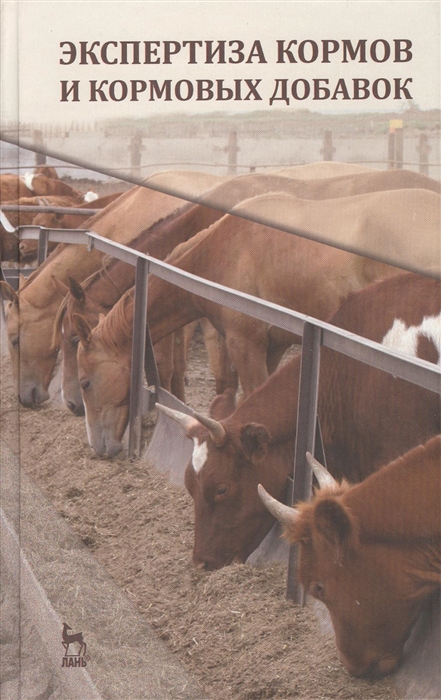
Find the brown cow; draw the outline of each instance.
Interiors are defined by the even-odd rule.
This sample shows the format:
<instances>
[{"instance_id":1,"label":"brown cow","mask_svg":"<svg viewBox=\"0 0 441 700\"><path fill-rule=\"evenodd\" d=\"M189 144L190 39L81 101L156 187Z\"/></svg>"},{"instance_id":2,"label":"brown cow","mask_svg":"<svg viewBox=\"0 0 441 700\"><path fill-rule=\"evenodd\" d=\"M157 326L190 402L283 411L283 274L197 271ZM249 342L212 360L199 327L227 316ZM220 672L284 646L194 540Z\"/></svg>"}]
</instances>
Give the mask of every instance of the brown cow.
<instances>
[{"instance_id":1,"label":"brown cow","mask_svg":"<svg viewBox=\"0 0 441 700\"><path fill-rule=\"evenodd\" d=\"M367 172L379 171L375 168L357 163L350 163L335 161L316 161L318 162L307 163L285 167L277 170L278 174L283 175L287 177L304 179L329 178L344 175L350 175Z\"/></svg>"},{"instance_id":2,"label":"brown cow","mask_svg":"<svg viewBox=\"0 0 441 700\"><path fill-rule=\"evenodd\" d=\"M179 243L191 237L199 231L208 227L223 216L223 212L203 204L206 198L211 204L218 202L224 207L231 207L246 198L276 189L294 193L298 187L304 185L303 181L298 183L278 175L252 174L229 179L216 185L207 196L201 198L201 204L188 205L159 221L151 229L144 231L132 245L137 249L162 259ZM62 380L64 401L74 413L79 414L83 412L76 357L78 334L72 322L72 314L80 313L92 328L96 325L100 313L106 314L134 281L134 269L126 263L116 260L106 268L106 275L99 271L83 285L83 293L71 295L66 305L61 308L56 323L63 326L63 333L59 334L60 328L56 328L62 356ZM204 322L204 341L211 340L210 346L220 345L221 352L210 352L209 357L216 374L216 386L218 393L222 393L228 385L237 385L237 373L229 371L230 364L222 343L207 322ZM188 191L191 185L193 194L195 185L201 178L203 174L167 172L151 176L145 182L164 187L184 188ZM34 223L46 226L61 225L61 220L54 221L55 215L41 214L35 219ZM179 375L173 387L173 392L180 397L184 396L183 376ZM345 182L340 182L340 193L344 192ZM63 217L73 224L72 217ZM167 389L167 383L162 385Z\"/></svg>"},{"instance_id":3,"label":"brown cow","mask_svg":"<svg viewBox=\"0 0 441 700\"><path fill-rule=\"evenodd\" d=\"M289 508L268 495L263 488L259 489L263 502L284 525L285 535L290 542L300 543L299 578L306 591L326 605L331 615L340 659L349 672L356 676L383 676L393 671L401 660L405 643L424 602L439 588L441 581L441 495L440 490L441 438L440 434L423 445L418 446L370 476L362 483L352 487L346 482L338 485L322 467L309 458L321 486L312 503L299 504L295 509Z\"/></svg>"},{"instance_id":4,"label":"brown cow","mask_svg":"<svg viewBox=\"0 0 441 700\"><path fill-rule=\"evenodd\" d=\"M36 214L32 224L46 228L52 228L75 229L81 227L87 217L79 214L66 214L56 212L46 213ZM76 208L80 209L102 209L120 196L122 192L109 194L89 202L82 201Z\"/></svg>"},{"instance_id":5,"label":"brown cow","mask_svg":"<svg viewBox=\"0 0 441 700\"><path fill-rule=\"evenodd\" d=\"M72 320L73 314L81 314L92 329L97 324L100 314L107 314L123 293L135 283L135 268L127 263L114 259L104 267L86 280L81 287L70 283L70 293L66 298L55 321L54 337L60 348L62 360L62 388L64 401L75 414L80 415L84 413L78 377L77 356L78 335ZM131 246L141 252L148 253L159 259L164 259L177 244L187 239L222 216L221 212L200 205L186 204L141 233L137 238L132 241ZM162 384L165 389L171 389L175 395L184 400L184 372L179 372L174 377L173 364L167 362L163 351L157 360ZM180 349L172 342L177 357ZM175 339L181 343L181 335ZM226 386L221 386L220 393ZM170 334L169 340L174 341Z\"/></svg>"},{"instance_id":6,"label":"brown cow","mask_svg":"<svg viewBox=\"0 0 441 700\"><path fill-rule=\"evenodd\" d=\"M59 179L59 178L58 174L54 166L41 165L34 168L34 174L39 175L43 175L49 178L54 179Z\"/></svg>"},{"instance_id":7,"label":"brown cow","mask_svg":"<svg viewBox=\"0 0 441 700\"><path fill-rule=\"evenodd\" d=\"M25 206L48 206L71 207L78 204L78 200L71 197L63 196L50 196L46 197L22 197L16 201L4 202L7 204ZM22 242L18 243L17 235L8 231L2 226L0 226L0 231L2 246L1 260L13 260L17 261L19 254L23 259L22 250ZM5 215L12 227L16 228L21 225L27 225L33 223L35 216L35 212L23 211L10 211L2 213ZM30 244L29 248L36 253L39 244L35 241L25 241ZM54 248L56 244L52 244L52 249Z\"/></svg>"},{"instance_id":8,"label":"brown cow","mask_svg":"<svg viewBox=\"0 0 441 700\"><path fill-rule=\"evenodd\" d=\"M249 197L271 192L285 192L303 199L324 200L389 190L410 189L425 189L441 194L441 185L439 181L419 173L404 169L395 170L377 171L309 179L287 178L276 173L272 175L266 174L241 175L212 189L205 197L201 198L201 203L229 211L239 202Z\"/></svg>"},{"instance_id":9,"label":"brown cow","mask_svg":"<svg viewBox=\"0 0 441 700\"><path fill-rule=\"evenodd\" d=\"M379 171L310 181L285 178L275 174L249 174L229 179L212 188L207 195L202 197L200 204L187 207L160 222L148 232L144 232L144 243L141 237L131 245L141 251L163 259L165 252L170 252L175 245L191 237L200 230L207 228L222 217L222 212L212 207L219 206L223 209L230 208L249 197L276 191L282 191L309 199L335 198L345 195L392 189L423 187L439 192L439 183L424 176L407 170L392 171ZM117 302L121 295L134 281L134 269L124 263L116 262L107 267L108 275L97 274L87 282L87 290L81 297L81 304L71 297L62 318L63 333L60 339L63 371L63 394L65 402L76 413L81 410L82 403L76 359L76 345L72 338L78 342L78 334L72 323L72 313L81 314L92 329L97 324L100 313L107 314L110 308ZM225 342L213 336L213 343L217 343L223 351L220 361L221 368L216 368L216 390L220 394L229 386L237 385L237 373L233 375L229 369L231 364L224 349ZM167 186L167 173L151 177L146 181ZM47 215L38 216L35 222L48 226ZM184 394L183 381L176 394L182 398ZM216 359L216 354L210 353L210 360ZM167 243L173 235L173 246ZM186 183L185 177L181 184L182 188ZM204 321L204 332L208 324ZM205 331L204 340L208 339Z\"/></svg>"},{"instance_id":10,"label":"brown cow","mask_svg":"<svg viewBox=\"0 0 441 700\"><path fill-rule=\"evenodd\" d=\"M88 217L84 215L74 214L66 214L55 212L37 214L33 213L31 221L33 225L40 226L44 228L71 229L81 228ZM122 193L120 192L96 199L91 202L85 202L66 204L53 202L54 198L48 197L44 199L50 204L54 204L61 207L69 206L74 208L85 209L102 209L115 200ZM25 260L36 256L38 244L35 240L27 239L22 239L19 244L19 248L20 258ZM52 250L58 244L50 244L49 250ZM44 202L40 200L43 206Z\"/></svg>"},{"instance_id":11,"label":"brown cow","mask_svg":"<svg viewBox=\"0 0 441 700\"><path fill-rule=\"evenodd\" d=\"M28 173L23 176L8 173L0 175L0 201L4 202L18 199L21 197L44 196L51 195L68 196L80 201L82 197L81 193L69 185L58 178L54 179L46 176L42 174Z\"/></svg>"},{"instance_id":12,"label":"brown cow","mask_svg":"<svg viewBox=\"0 0 441 700\"><path fill-rule=\"evenodd\" d=\"M215 421L198 416L182 418L184 430L194 443L193 457L186 470L185 481L195 505L195 540L193 561L199 568L214 569L230 564L233 560L244 561L259 544L272 526L273 520L256 495L259 481L278 500L284 500L288 476L292 471L297 415L300 356L296 355L279 369L226 419ZM358 481L407 450L440 432L440 402L438 394L420 388L344 356L327 348L322 348L318 413L319 412L328 466L335 477ZM351 296L330 319L331 323L354 333L433 362L439 362L441 350L441 282L407 273L379 282ZM180 420L183 414L168 413Z\"/></svg>"},{"instance_id":13,"label":"brown cow","mask_svg":"<svg viewBox=\"0 0 441 700\"><path fill-rule=\"evenodd\" d=\"M54 371L58 350L52 347L53 325L62 297L53 283L53 276L68 283L68 277L74 275L81 281L101 267L104 254L96 250L87 252L85 246L61 244L51 255L28 279L19 289L17 294L7 283L0 283L2 296L11 302L6 308L6 322L8 337L8 345L17 392L23 405L31 407L41 404L49 398L48 387ZM143 230L184 203L180 199L138 186L126 192L81 225L83 229L91 228L95 233L127 245Z\"/></svg>"},{"instance_id":14,"label":"brown cow","mask_svg":"<svg viewBox=\"0 0 441 700\"><path fill-rule=\"evenodd\" d=\"M228 215L176 248L166 261L186 272L320 319L326 319L349 293L362 288L374 280L398 273L395 267L305 238L291 235L257 223ZM383 255L429 267L439 262L433 257L439 254L440 195L428 190L410 189L378 192L333 200L311 201L276 193L255 198L239 204L241 213L264 207L279 214L288 212L291 225L314 232L322 238L334 236L340 243L378 251ZM284 352L295 340L292 333L215 303L209 296L199 296L155 277L149 283L148 318L153 343L196 319L206 317L226 340L228 355L238 373L245 397L265 381L278 364ZM87 384L87 395L83 393L90 445L114 456L122 448L121 439L128 420L127 406L130 390L131 337L130 330L133 325L133 291L126 293L91 334L87 324L74 322L81 341L78 352L79 375ZM119 385L118 397L108 391L117 381ZM265 255L256 255L256 250L264 251Z\"/></svg>"}]
</instances>

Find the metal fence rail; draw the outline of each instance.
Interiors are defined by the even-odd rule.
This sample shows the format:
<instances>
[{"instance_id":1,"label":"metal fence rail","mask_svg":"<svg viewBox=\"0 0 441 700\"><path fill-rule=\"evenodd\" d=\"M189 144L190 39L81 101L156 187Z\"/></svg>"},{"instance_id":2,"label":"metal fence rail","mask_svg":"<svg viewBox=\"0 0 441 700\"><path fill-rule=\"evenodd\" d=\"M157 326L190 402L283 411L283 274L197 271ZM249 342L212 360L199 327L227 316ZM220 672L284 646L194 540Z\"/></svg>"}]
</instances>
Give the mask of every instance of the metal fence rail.
<instances>
[{"instance_id":1,"label":"metal fence rail","mask_svg":"<svg viewBox=\"0 0 441 700\"><path fill-rule=\"evenodd\" d=\"M19 238L39 238L40 246L50 240L88 245L89 250L96 249L113 256L136 267L135 296L129 429L129 456L140 455L142 417L144 408L153 406L149 392L143 385L144 371L148 283L149 274L153 274L188 291L303 337L302 356L293 481L293 500L309 500L313 475L305 457L307 451L314 453L319 380L320 348L324 346L434 392L441 393L441 367L420 359L408 357L378 343L348 332L332 325L259 298L231 289L181 270L138 251L89 231L77 230L49 230L34 226L18 228ZM300 585L296 584L297 548L291 548L288 566L287 596L297 602L303 602L304 595Z\"/></svg>"},{"instance_id":2,"label":"metal fence rail","mask_svg":"<svg viewBox=\"0 0 441 700\"><path fill-rule=\"evenodd\" d=\"M20 205L18 204L1 204L1 210L7 212L19 212L42 213L74 214L87 216L91 216L97 213L100 209L67 207L47 206ZM44 199L44 195L40 198Z\"/></svg>"}]
</instances>

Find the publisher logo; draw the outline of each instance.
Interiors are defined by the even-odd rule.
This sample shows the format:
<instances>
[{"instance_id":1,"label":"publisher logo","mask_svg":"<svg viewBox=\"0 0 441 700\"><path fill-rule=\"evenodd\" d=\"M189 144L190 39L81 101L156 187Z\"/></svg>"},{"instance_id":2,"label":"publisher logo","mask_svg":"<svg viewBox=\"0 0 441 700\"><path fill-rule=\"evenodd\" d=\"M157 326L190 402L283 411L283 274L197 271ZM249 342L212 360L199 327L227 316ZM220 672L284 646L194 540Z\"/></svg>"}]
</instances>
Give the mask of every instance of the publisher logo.
<instances>
[{"instance_id":1,"label":"publisher logo","mask_svg":"<svg viewBox=\"0 0 441 700\"><path fill-rule=\"evenodd\" d=\"M62 640L62 645L65 651L62 660L62 667L66 668L71 667L86 667L85 652L86 654L86 644L83 638L82 632L70 634L71 628L67 623L63 623Z\"/></svg>"}]
</instances>

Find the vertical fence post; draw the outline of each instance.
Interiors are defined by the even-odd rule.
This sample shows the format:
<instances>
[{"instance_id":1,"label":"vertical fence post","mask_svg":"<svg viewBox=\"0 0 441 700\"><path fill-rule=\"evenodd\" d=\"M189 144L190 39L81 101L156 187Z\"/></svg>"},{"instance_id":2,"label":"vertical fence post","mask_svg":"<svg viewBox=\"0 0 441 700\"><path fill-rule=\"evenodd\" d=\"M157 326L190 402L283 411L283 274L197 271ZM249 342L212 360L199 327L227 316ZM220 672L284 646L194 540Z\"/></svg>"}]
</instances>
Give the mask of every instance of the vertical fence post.
<instances>
[{"instance_id":1,"label":"vertical fence post","mask_svg":"<svg viewBox=\"0 0 441 700\"><path fill-rule=\"evenodd\" d=\"M293 479L293 502L309 500L311 496L312 472L306 461L306 451L314 453L317 418L317 408L319 377L320 349L322 338L322 330L309 322L305 322L303 334L299 394L299 407L297 419L296 438ZM287 586L286 597L298 604L304 604L304 592L297 580L298 558L298 545L292 545L289 553Z\"/></svg>"},{"instance_id":2,"label":"vertical fence post","mask_svg":"<svg viewBox=\"0 0 441 700\"><path fill-rule=\"evenodd\" d=\"M128 455L131 459L135 453L140 454L142 431L142 406L145 348L147 305L149 263L143 257L138 257L136 267L133 324L130 392L129 423Z\"/></svg>"},{"instance_id":3,"label":"vertical fence post","mask_svg":"<svg viewBox=\"0 0 441 700\"><path fill-rule=\"evenodd\" d=\"M39 233L37 255L37 267L39 267L45 260L47 256L48 248L48 243L49 233L48 229L41 228Z\"/></svg>"},{"instance_id":4,"label":"vertical fence post","mask_svg":"<svg viewBox=\"0 0 441 700\"><path fill-rule=\"evenodd\" d=\"M419 145L417 149L419 152L419 172L427 176L429 175L429 163L428 165L429 158L429 154L431 149L429 145L428 140L427 134L421 133L419 137Z\"/></svg>"},{"instance_id":5,"label":"vertical fence post","mask_svg":"<svg viewBox=\"0 0 441 700\"><path fill-rule=\"evenodd\" d=\"M227 150L228 154L228 166L227 173L233 175L237 174L237 154L239 149L237 143L237 131L230 131L229 134Z\"/></svg>"},{"instance_id":6,"label":"vertical fence post","mask_svg":"<svg viewBox=\"0 0 441 700\"><path fill-rule=\"evenodd\" d=\"M388 169L395 169L395 133L391 130L388 135Z\"/></svg>"},{"instance_id":7,"label":"vertical fence post","mask_svg":"<svg viewBox=\"0 0 441 700\"><path fill-rule=\"evenodd\" d=\"M404 146L403 131L403 119L393 119L389 121L388 148L388 169L399 169L403 168L403 150Z\"/></svg>"},{"instance_id":8,"label":"vertical fence post","mask_svg":"<svg viewBox=\"0 0 441 700\"><path fill-rule=\"evenodd\" d=\"M396 128L395 137L395 169L403 169L404 154L403 156L404 145L403 128Z\"/></svg>"},{"instance_id":9,"label":"vertical fence post","mask_svg":"<svg viewBox=\"0 0 441 700\"><path fill-rule=\"evenodd\" d=\"M323 146L321 150L322 155L324 161L332 161L335 150L333 146L332 131L326 130L323 136Z\"/></svg>"},{"instance_id":10,"label":"vertical fence post","mask_svg":"<svg viewBox=\"0 0 441 700\"><path fill-rule=\"evenodd\" d=\"M41 148L43 151L44 143L43 138L43 134L42 130L34 130L33 134L33 138L34 144L37 148ZM35 162L36 166L45 165L46 163L46 155L36 152L35 155Z\"/></svg>"},{"instance_id":11,"label":"vertical fence post","mask_svg":"<svg viewBox=\"0 0 441 700\"><path fill-rule=\"evenodd\" d=\"M141 160L141 154L143 149L142 145L142 141L143 137L142 131L136 130L131 138L130 147L130 160L131 172L132 176L139 176L140 172Z\"/></svg>"}]
</instances>

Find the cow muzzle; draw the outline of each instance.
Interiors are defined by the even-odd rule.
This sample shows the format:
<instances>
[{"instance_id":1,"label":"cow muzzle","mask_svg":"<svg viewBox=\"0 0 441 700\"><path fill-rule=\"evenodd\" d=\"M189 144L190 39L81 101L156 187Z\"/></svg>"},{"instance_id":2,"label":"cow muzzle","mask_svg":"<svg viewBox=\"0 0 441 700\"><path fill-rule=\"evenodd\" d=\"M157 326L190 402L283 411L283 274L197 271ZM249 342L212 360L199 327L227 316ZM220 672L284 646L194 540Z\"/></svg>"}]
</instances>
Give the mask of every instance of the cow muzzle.
<instances>
[{"instance_id":1,"label":"cow muzzle","mask_svg":"<svg viewBox=\"0 0 441 700\"><path fill-rule=\"evenodd\" d=\"M340 659L342 663L351 675L362 678L366 678L370 680L377 680L392 673L392 672L396 670L400 662L401 656L393 655L386 655L374 660L364 661L360 663L352 661L340 652Z\"/></svg>"},{"instance_id":2,"label":"cow muzzle","mask_svg":"<svg viewBox=\"0 0 441 700\"><path fill-rule=\"evenodd\" d=\"M34 385L29 385L20 387L19 400L21 405L28 408L34 408L40 405L49 399L49 393Z\"/></svg>"},{"instance_id":3,"label":"cow muzzle","mask_svg":"<svg viewBox=\"0 0 441 700\"><path fill-rule=\"evenodd\" d=\"M210 557L201 557L193 554L193 564L197 570L201 570L210 571L214 571L222 568L228 566L233 563L244 563L244 561L239 555L233 554L225 556L221 559L217 559Z\"/></svg>"}]
</instances>

